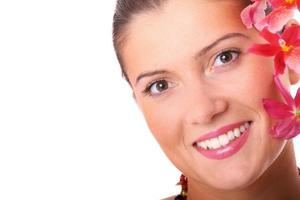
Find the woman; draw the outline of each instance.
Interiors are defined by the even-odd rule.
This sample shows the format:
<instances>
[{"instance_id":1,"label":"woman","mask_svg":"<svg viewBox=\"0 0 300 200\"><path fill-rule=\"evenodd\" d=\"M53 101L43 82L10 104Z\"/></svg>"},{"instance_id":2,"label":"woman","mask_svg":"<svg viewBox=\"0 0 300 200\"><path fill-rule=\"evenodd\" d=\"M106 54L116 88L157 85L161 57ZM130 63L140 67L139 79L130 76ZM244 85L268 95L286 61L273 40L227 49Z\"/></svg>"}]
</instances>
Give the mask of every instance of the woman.
<instances>
[{"instance_id":1,"label":"woman","mask_svg":"<svg viewBox=\"0 0 300 200\"><path fill-rule=\"evenodd\" d=\"M135 100L143 113L150 129L163 150L175 166L185 175L180 178L183 189L182 194L167 199L194 199L251 200L256 199L289 200L300 199L300 180L296 163L292 140L288 140L283 136L277 119L272 118L277 114L284 118L288 116L278 112L279 106L290 106L280 102L272 111L272 105L290 98L283 88L298 82L299 75L289 67L285 69L278 67L278 63L288 57L280 58L283 53L269 48L266 54L270 56L276 55L276 66L274 70L274 57L262 57L249 52L249 47L255 54L263 54L263 47L275 47L265 45L252 47L253 43L266 43L259 34L266 25L272 25L272 21L258 13L266 4L256 0L252 5L247 0L164 0L118 0L114 21L114 45L125 77L132 89ZM249 27L253 26L256 28L247 29L240 18L240 13L246 7L242 14L244 22ZM276 22L269 31L273 31L281 25ZM285 43L281 50L291 51ZM265 31L263 35L271 36L271 32ZM285 23L288 16L285 12L285 19L279 22Z\"/></svg>"}]
</instances>

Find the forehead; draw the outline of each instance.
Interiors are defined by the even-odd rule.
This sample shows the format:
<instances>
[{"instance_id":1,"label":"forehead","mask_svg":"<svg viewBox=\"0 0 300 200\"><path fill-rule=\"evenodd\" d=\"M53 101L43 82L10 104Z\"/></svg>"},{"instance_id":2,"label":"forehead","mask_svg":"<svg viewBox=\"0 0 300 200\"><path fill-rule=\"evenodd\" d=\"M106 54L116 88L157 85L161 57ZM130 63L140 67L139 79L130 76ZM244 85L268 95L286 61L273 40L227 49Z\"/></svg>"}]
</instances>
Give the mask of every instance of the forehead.
<instances>
[{"instance_id":1,"label":"forehead","mask_svg":"<svg viewBox=\"0 0 300 200\"><path fill-rule=\"evenodd\" d=\"M246 31L242 23L240 17L240 13L244 5L243 0L169 0L159 9L140 14L134 17L128 28L128 34L121 52L126 70L130 78L135 76L142 71L153 70L157 67L168 65L181 64L185 63L197 51L201 48L208 45L215 40L225 34L232 32L241 32Z\"/></svg>"}]
</instances>

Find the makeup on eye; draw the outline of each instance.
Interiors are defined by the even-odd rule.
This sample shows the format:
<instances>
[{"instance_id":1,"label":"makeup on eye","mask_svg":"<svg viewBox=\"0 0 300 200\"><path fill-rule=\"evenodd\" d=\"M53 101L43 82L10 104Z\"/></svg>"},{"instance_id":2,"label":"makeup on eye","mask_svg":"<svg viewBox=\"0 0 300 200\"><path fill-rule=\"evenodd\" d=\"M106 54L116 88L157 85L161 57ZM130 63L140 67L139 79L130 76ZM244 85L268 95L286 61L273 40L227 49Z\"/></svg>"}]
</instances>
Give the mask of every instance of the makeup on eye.
<instances>
[{"instance_id":1,"label":"makeup on eye","mask_svg":"<svg viewBox=\"0 0 300 200\"><path fill-rule=\"evenodd\" d=\"M232 32L234 33L228 33L217 39L215 41L208 45L204 47L200 50L194 55L193 54L193 59L197 60L200 59L200 60L211 51L215 48L222 44L230 42L238 42L238 44L245 44L245 42L250 41L250 37L242 33L236 32ZM156 70L144 72L138 75L135 81L135 85L139 85L138 84L142 79L153 76L157 75L168 74L168 71L167 71L163 69L161 70Z\"/></svg>"},{"instance_id":2,"label":"makeup on eye","mask_svg":"<svg viewBox=\"0 0 300 200\"><path fill-rule=\"evenodd\" d=\"M167 80L163 79L160 79L150 82L142 92L144 95L155 96L159 95L169 88L169 82Z\"/></svg>"},{"instance_id":3,"label":"makeup on eye","mask_svg":"<svg viewBox=\"0 0 300 200\"><path fill-rule=\"evenodd\" d=\"M242 52L241 49L237 48L226 48L228 49L224 49L219 52L214 56L213 57L213 65L209 64L209 70L212 66L213 68L218 67L225 67L236 61L239 57ZM141 92L146 96L157 96L161 95L166 92L169 88L171 83L164 78L160 78L153 81L146 85L145 89ZM210 63L210 62L211 61L207 62Z\"/></svg>"},{"instance_id":4,"label":"makeup on eye","mask_svg":"<svg viewBox=\"0 0 300 200\"><path fill-rule=\"evenodd\" d=\"M213 58L213 63L210 65L209 63L209 67L215 67L226 66L236 61L239 57L242 52L241 53L241 49L237 48L229 48L231 49L227 49L223 50L219 53Z\"/></svg>"}]
</instances>

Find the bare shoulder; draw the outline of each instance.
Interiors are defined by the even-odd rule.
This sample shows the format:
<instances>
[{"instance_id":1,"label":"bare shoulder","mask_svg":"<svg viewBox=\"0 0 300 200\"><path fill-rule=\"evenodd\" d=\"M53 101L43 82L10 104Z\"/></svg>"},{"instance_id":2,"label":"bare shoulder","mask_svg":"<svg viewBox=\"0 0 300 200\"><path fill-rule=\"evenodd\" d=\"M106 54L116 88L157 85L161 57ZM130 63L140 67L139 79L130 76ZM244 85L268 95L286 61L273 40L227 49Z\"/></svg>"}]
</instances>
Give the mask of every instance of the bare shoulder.
<instances>
[{"instance_id":1,"label":"bare shoulder","mask_svg":"<svg viewBox=\"0 0 300 200\"><path fill-rule=\"evenodd\" d=\"M175 198L175 196L172 196L167 198L161 199L164 200L174 200Z\"/></svg>"}]
</instances>

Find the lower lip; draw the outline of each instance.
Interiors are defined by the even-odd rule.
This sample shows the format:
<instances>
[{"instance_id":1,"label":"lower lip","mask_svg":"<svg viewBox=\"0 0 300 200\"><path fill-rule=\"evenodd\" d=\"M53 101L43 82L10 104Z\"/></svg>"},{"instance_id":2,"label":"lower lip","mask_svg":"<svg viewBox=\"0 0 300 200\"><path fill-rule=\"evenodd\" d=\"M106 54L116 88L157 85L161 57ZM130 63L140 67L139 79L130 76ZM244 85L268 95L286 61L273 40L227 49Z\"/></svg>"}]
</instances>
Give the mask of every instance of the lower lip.
<instances>
[{"instance_id":1,"label":"lower lip","mask_svg":"<svg viewBox=\"0 0 300 200\"><path fill-rule=\"evenodd\" d=\"M249 135L250 130L252 123L251 123L249 127L243 133L239 138L237 138L233 141L232 141L224 147L217 149L206 150L206 149L196 147L196 150L204 156L210 159L216 159L218 160L226 158L231 156L239 151L245 143Z\"/></svg>"}]
</instances>

